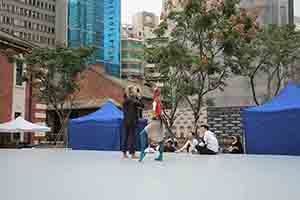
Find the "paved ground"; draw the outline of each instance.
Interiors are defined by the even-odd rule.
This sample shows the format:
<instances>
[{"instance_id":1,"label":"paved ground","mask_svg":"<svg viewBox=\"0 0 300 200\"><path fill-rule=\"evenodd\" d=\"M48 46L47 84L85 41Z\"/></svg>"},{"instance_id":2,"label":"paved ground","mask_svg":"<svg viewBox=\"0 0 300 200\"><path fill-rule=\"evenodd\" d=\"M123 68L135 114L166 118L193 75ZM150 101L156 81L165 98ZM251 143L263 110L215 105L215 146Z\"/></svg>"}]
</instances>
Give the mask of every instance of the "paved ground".
<instances>
[{"instance_id":1,"label":"paved ground","mask_svg":"<svg viewBox=\"0 0 300 200\"><path fill-rule=\"evenodd\" d=\"M7 200L124 200L186 200L190 199L219 200L275 200L300 199L300 157L264 156L241 156L229 155L207 156L180 154L168 154L164 163L153 162L153 155L149 155L143 164L136 161L120 159L120 152L92 152L57 150L0 150L0 199Z\"/></svg>"}]
</instances>

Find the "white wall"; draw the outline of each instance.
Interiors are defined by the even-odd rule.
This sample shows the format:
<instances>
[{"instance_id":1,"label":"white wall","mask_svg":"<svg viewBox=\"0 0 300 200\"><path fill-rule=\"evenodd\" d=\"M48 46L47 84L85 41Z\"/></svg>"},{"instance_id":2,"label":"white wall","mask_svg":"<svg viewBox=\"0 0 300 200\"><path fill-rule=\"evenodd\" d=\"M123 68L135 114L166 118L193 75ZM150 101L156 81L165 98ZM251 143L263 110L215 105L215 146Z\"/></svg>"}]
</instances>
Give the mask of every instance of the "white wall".
<instances>
[{"instance_id":1,"label":"white wall","mask_svg":"<svg viewBox=\"0 0 300 200\"><path fill-rule=\"evenodd\" d=\"M16 112L17 113L21 113L21 117L25 117L26 105L26 82L23 82L22 86L16 85L16 64L13 64L14 70L13 90L13 94L12 113L12 118L14 118ZM23 142L24 140L24 135L22 132L20 136L20 141ZM23 69L24 71L25 66L24 64Z\"/></svg>"}]
</instances>

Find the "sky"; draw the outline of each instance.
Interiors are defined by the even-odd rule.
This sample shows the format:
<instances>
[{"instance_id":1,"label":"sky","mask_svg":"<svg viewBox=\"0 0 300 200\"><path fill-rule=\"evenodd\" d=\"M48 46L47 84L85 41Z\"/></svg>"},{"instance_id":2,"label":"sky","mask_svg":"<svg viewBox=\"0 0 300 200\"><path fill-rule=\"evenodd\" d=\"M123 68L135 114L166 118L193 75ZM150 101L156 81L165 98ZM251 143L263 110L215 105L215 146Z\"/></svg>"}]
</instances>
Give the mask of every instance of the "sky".
<instances>
[{"instance_id":1,"label":"sky","mask_svg":"<svg viewBox=\"0 0 300 200\"><path fill-rule=\"evenodd\" d=\"M131 16L136 13L142 11L146 11L155 13L158 16L160 16L162 4L162 0L121 0L122 4L122 24L131 23Z\"/></svg>"},{"instance_id":2,"label":"sky","mask_svg":"<svg viewBox=\"0 0 300 200\"><path fill-rule=\"evenodd\" d=\"M294 0L295 15L295 16L299 16L300 18L300 0Z\"/></svg>"}]
</instances>

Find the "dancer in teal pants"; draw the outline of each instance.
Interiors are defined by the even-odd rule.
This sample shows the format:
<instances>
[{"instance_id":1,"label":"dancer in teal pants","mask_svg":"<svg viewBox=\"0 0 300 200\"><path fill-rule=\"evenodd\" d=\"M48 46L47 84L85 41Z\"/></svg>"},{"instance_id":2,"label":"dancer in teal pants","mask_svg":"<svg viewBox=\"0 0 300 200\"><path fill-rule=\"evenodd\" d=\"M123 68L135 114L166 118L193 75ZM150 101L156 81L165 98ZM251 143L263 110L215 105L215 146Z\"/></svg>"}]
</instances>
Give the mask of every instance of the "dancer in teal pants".
<instances>
[{"instance_id":1,"label":"dancer in teal pants","mask_svg":"<svg viewBox=\"0 0 300 200\"><path fill-rule=\"evenodd\" d=\"M148 136L147 129L143 129L139 134L141 146L141 152L139 160L140 162L143 161L143 160L146 155L145 151L148 138ZM158 157L155 158L156 161L161 161L163 160L164 144L164 140L163 140L159 142L158 141L159 147L159 153Z\"/></svg>"},{"instance_id":2,"label":"dancer in teal pants","mask_svg":"<svg viewBox=\"0 0 300 200\"><path fill-rule=\"evenodd\" d=\"M159 144L159 154L157 158L154 159L158 161L163 161L164 143L164 137L163 124L161 118L161 108L160 95L160 91L157 87L154 92L153 99L153 116L152 120L139 134L140 139L141 143L141 152L140 156L139 161L142 161L144 159L147 140L150 139L151 141Z\"/></svg>"}]
</instances>

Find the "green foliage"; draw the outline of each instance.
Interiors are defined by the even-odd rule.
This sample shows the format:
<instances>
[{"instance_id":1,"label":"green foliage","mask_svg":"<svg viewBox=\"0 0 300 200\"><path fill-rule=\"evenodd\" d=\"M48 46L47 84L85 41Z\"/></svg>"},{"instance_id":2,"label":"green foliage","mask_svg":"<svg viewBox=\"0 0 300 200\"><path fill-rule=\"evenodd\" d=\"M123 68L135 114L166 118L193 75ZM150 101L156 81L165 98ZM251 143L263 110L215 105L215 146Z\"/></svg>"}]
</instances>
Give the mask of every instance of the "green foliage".
<instances>
[{"instance_id":1,"label":"green foliage","mask_svg":"<svg viewBox=\"0 0 300 200\"><path fill-rule=\"evenodd\" d=\"M94 52L94 48L74 48L58 47L56 48L39 48L35 49L29 54L25 56L23 60L27 65L27 71L26 76L32 77L33 83L36 93L40 100L44 101L50 105L56 106L65 102L69 96L79 90L78 80L76 79L80 73L86 69L86 64L88 59L92 54Z\"/></svg>"},{"instance_id":2,"label":"green foliage","mask_svg":"<svg viewBox=\"0 0 300 200\"><path fill-rule=\"evenodd\" d=\"M26 71L25 75L33 88L33 94L41 101L47 104L49 108L54 110L59 118L61 127L60 134L65 134L65 142L67 142L67 135L65 129L76 97L76 93L81 89L79 87L80 73L87 69L87 61L93 54L96 49L92 47L86 48L82 47L78 48L56 47L58 48L39 48L33 49L31 53L24 56L24 58L18 58L18 62L24 62L26 65Z\"/></svg>"},{"instance_id":3,"label":"green foliage","mask_svg":"<svg viewBox=\"0 0 300 200\"><path fill-rule=\"evenodd\" d=\"M150 47L146 52L147 59L157 64L161 72L163 84L169 85L170 79L170 72L176 75L176 83L178 82L180 90L178 92L180 96L183 96L193 110L195 126L199 118L201 106L203 105L205 95L217 89L222 90L225 85L227 79L232 72L238 72L237 70L233 71L231 66L230 59L234 52L238 43L236 38L245 37L250 37L249 33L253 30L254 23L251 23L253 19L243 12L238 9L238 5L239 1L235 0L216 1L211 4L204 0L189 0L182 9L177 9L171 12L167 18L156 31L157 37L151 43Z\"/></svg>"},{"instance_id":4,"label":"green foliage","mask_svg":"<svg viewBox=\"0 0 300 200\"><path fill-rule=\"evenodd\" d=\"M300 38L300 32L296 31L294 27L288 25L284 26L268 25L261 28L254 39L249 42L241 38L238 45L232 60L233 68L236 71L241 72L244 76L248 77L251 87L253 98L257 105L269 100L274 96L278 94L278 92L282 86L282 81L287 78L289 65L293 64L297 60L299 60ZM255 79L260 79L262 78L267 81L266 90L262 96L261 102L257 94L256 83Z\"/></svg>"}]
</instances>

